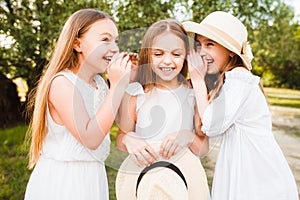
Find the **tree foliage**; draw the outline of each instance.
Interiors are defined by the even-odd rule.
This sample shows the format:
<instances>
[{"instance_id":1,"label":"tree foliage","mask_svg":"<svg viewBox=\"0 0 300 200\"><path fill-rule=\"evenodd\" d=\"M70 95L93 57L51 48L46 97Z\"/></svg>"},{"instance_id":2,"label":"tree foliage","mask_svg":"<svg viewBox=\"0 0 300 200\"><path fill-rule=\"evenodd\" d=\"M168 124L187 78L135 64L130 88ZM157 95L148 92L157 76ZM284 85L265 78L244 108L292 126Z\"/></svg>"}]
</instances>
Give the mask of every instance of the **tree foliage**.
<instances>
[{"instance_id":1,"label":"tree foliage","mask_svg":"<svg viewBox=\"0 0 300 200\"><path fill-rule=\"evenodd\" d=\"M249 38L255 58L253 64L254 67L253 72L263 77L264 84L268 86L295 88L300 89L300 51L299 22L294 22L294 13L292 8L283 3L279 0L250 0L246 1L228 0L211 1L209 0L195 0L192 6L193 12L193 20L199 22L212 11L221 10L229 12L238 17L247 27L249 34L248 38Z\"/></svg>"},{"instance_id":2,"label":"tree foliage","mask_svg":"<svg viewBox=\"0 0 300 200\"><path fill-rule=\"evenodd\" d=\"M256 57L255 64L260 67L261 75L267 77L268 73L272 75L265 84L265 85L300 89L300 39L299 35L300 25L293 21L294 15L290 8L284 4L281 3L273 7L273 8L269 14L270 19L261 20L254 31L255 41Z\"/></svg>"},{"instance_id":3,"label":"tree foliage","mask_svg":"<svg viewBox=\"0 0 300 200\"><path fill-rule=\"evenodd\" d=\"M51 50L53 47L57 38L62 25L71 13L83 7L96 7L100 6L104 11L110 11L109 5L103 1L85 1L83 0L74 2L70 0L48 0L37 0L33 1L27 0L2 0L0 6L1 26L0 33L11 37L13 40L10 48L1 46L0 59L0 70L6 74L8 73L13 77L22 77L26 79L31 88L37 81L46 63L48 62Z\"/></svg>"},{"instance_id":4,"label":"tree foliage","mask_svg":"<svg viewBox=\"0 0 300 200\"><path fill-rule=\"evenodd\" d=\"M105 11L110 14L116 19L120 33L120 42L119 46L122 51L133 51L137 52L140 47L141 40L147 27L159 20L168 18L187 19L199 22L212 11L219 10L228 11L235 15L245 23L249 31L249 40L252 46L255 57L254 64L254 73L268 77L272 73L272 79L267 83L270 85L300 88L299 77L299 56L300 50L299 43L300 33L299 22L293 20L293 10L281 2L281 0L250 0L246 1L228 0L217 0L213 1L209 0L156 0L152 1L148 0L120 0L116 1L110 0L78 0L76 1L66 0L1 0L0 7L0 18L1 22L0 36L6 36L6 40L11 40L11 46L3 45L4 41L1 42L0 49L0 71L5 74L9 74L13 77L22 77L27 80L30 88L34 85L47 62L61 28L68 16L75 11L82 8L95 8Z\"/></svg>"}]
</instances>

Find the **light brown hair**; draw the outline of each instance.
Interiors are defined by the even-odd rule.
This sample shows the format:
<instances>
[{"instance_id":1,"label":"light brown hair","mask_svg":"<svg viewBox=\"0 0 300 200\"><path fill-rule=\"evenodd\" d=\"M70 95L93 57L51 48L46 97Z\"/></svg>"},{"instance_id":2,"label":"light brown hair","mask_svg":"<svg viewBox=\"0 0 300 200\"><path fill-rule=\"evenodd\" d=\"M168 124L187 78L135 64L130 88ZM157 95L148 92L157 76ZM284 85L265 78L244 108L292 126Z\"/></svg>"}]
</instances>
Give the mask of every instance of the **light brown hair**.
<instances>
[{"instance_id":1,"label":"light brown hair","mask_svg":"<svg viewBox=\"0 0 300 200\"><path fill-rule=\"evenodd\" d=\"M240 57L236 54L232 57L230 57L228 63L221 69L220 74L214 88L209 91L209 102L210 102L218 96L221 89L225 81L225 72L230 71L235 68L238 67L243 67L248 70L248 69L245 65ZM262 85L260 81L259 86L260 88L264 95L265 95Z\"/></svg>"},{"instance_id":2,"label":"light brown hair","mask_svg":"<svg viewBox=\"0 0 300 200\"><path fill-rule=\"evenodd\" d=\"M139 59L138 64L139 66L136 81L140 83L144 88L151 89L156 83L156 76L151 67L152 62L151 61L151 48L153 44L154 39L158 36L164 33L168 32L172 33L184 41L186 53L186 55L189 49L188 37L182 25L176 20L170 19L166 19L168 20L163 20L156 22L150 26L146 32L142 42L141 49L139 55ZM178 76L178 81L184 82L187 75L188 70L186 56L185 54L185 59L182 70Z\"/></svg>"}]
</instances>

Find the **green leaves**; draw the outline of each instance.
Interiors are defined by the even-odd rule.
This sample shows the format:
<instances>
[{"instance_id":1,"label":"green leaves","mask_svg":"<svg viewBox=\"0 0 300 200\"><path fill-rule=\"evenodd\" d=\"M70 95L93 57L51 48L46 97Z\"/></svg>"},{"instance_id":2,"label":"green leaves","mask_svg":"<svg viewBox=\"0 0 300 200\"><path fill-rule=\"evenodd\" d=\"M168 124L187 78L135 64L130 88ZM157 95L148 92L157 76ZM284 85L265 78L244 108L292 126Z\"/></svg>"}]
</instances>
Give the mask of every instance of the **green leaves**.
<instances>
[{"instance_id":1,"label":"green leaves","mask_svg":"<svg viewBox=\"0 0 300 200\"><path fill-rule=\"evenodd\" d=\"M31 89L35 81L41 73L43 68L48 61L49 57L59 33L66 19L75 11L82 8L95 8L105 11L113 16L117 22L120 34L120 49L123 51L131 51L138 52L140 47L141 41L145 31L151 24L161 19L174 18L182 20L191 20L199 22L208 14L216 10L221 10L231 12L244 22L248 28L249 34L249 38L255 58L253 64L255 73L262 75L267 71L272 74L278 86L283 86L296 88L300 88L299 78L300 58L300 46L299 48L300 33L299 22L295 22L293 18L294 14L292 8L286 5L280 0L251 0L247 1L227 0L196 0L192 1L188 0L117 0L119 1L107 0L103 1L97 0L56 0L52 1L48 0L2 0L0 6L0 34L12 37L11 48L4 47L1 41L0 48L0 71L13 77L21 77L26 78Z\"/></svg>"}]
</instances>

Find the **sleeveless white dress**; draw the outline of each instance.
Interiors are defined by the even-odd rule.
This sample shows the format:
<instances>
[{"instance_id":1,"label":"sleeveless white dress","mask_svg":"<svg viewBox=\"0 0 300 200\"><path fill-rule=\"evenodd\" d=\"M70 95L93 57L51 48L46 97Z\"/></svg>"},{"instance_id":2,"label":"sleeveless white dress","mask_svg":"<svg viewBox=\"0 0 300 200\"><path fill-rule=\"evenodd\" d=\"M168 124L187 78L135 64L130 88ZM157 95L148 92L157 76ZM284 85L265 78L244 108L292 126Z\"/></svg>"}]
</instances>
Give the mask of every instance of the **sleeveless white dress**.
<instances>
[{"instance_id":1,"label":"sleeveless white dress","mask_svg":"<svg viewBox=\"0 0 300 200\"><path fill-rule=\"evenodd\" d=\"M137 120L135 129L135 133L140 137L149 142L155 142L162 141L165 137L171 133L176 132L182 130L188 130L193 131L194 126L193 123L194 109L195 99L193 90L189 88L182 84L177 88L173 90L165 90L157 88L154 88L148 92L144 93L142 86L136 82L130 84L126 91L128 93L133 96L137 96L136 110L137 116Z\"/></svg>"},{"instance_id":2,"label":"sleeveless white dress","mask_svg":"<svg viewBox=\"0 0 300 200\"><path fill-rule=\"evenodd\" d=\"M76 140L66 127L56 124L52 119L48 109L47 116L48 133L43 144L41 155L32 173L28 183L25 195L25 200L102 200L109 200L107 177L104 162L108 155L110 150L110 137L108 133L99 147L95 150L88 149ZM96 75L94 79L97 85L98 89L93 88L74 74L70 72L61 72L56 75L62 75L69 79L76 87L80 92L84 101L88 114L92 117L100 107L108 91L107 85L100 75Z\"/></svg>"},{"instance_id":3,"label":"sleeveless white dress","mask_svg":"<svg viewBox=\"0 0 300 200\"><path fill-rule=\"evenodd\" d=\"M177 88L172 90L168 90L160 89L155 87L148 92L144 92L142 85L136 82L129 84L126 92L132 96L137 96L136 105L136 109L137 119L135 129L135 136L143 139L149 143L149 144L162 142L169 134L183 130L188 130L194 132L194 121L195 97L193 89L187 87L186 85L182 84ZM190 161L194 164L196 159L198 161L197 165L191 165L190 167L191 171L197 171L196 177L200 176L199 180L186 180L193 183L190 186L190 190L195 191L191 193L197 196L196 199L209 200L210 198L210 194L207 182L207 178L200 159L192 153L190 154L195 157ZM191 151L188 147L182 151ZM195 198L190 195L188 199L195 199Z\"/></svg>"}]
</instances>

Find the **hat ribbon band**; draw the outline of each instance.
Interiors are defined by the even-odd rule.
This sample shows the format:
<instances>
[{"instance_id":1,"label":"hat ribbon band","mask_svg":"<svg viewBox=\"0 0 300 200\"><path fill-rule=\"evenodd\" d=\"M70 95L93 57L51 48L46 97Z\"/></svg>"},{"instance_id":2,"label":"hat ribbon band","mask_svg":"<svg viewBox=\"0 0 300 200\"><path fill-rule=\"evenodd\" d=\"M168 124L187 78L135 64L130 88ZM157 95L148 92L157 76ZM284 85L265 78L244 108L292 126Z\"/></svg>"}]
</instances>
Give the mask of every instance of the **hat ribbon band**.
<instances>
[{"instance_id":1,"label":"hat ribbon band","mask_svg":"<svg viewBox=\"0 0 300 200\"><path fill-rule=\"evenodd\" d=\"M237 50L242 53L242 48L240 44L229 35L225 32L211 25L207 24L203 24L203 26L205 26L220 36L225 40L235 47L236 49Z\"/></svg>"},{"instance_id":2,"label":"hat ribbon band","mask_svg":"<svg viewBox=\"0 0 300 200\"><path fill-rule=\"evenodd\" d=\"M180 176L184 183L186 187L187 188L188 188L187 183L184 176L178 167L169 162L163 161L158 161L160 162L156 162L147 167L143 169L139 176L137 180L136 191L136 195L137 197L137 193L139 185L139 184L145 174L149 171L155 168L159 167L163 167L168 168L172 170L177 174Z\"/></svg>"}]
</instances>

